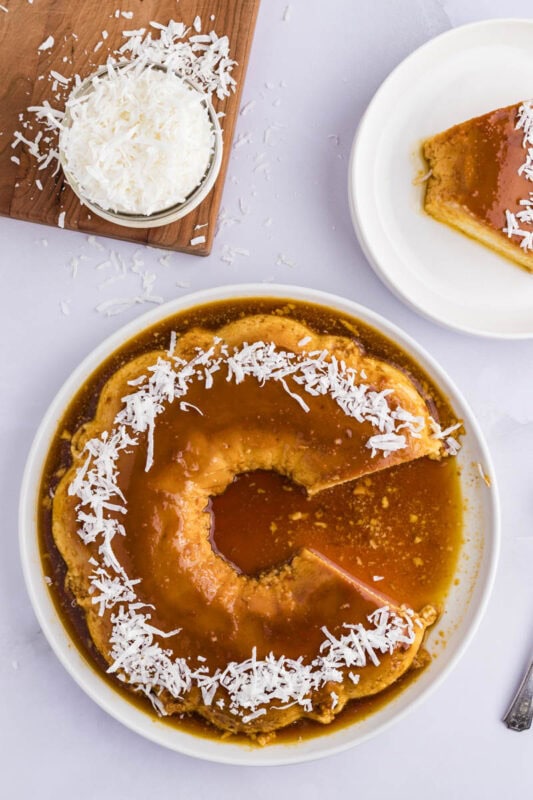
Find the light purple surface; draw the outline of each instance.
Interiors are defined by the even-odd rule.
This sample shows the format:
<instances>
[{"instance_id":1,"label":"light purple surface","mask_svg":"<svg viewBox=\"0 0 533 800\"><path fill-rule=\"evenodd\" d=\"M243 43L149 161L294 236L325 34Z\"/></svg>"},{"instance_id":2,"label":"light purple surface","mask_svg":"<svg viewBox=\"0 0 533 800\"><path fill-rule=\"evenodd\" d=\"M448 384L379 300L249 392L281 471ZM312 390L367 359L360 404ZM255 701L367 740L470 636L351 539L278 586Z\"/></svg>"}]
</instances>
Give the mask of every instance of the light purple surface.
<instances>
[{"instance_id":1,"label":"light purple surface","mask_svg":"<svg viewBox=\"0 0 533 800\"><path fill-rule=\"evenodd\" d=\"M102 300L139 294L139 275L99 288L113 269L96 269L114 249L129 265L136 246L99 238L107 253L90 245L84 235L0 219L0 323L2 327L1 478L4 547L0 567L0 768L2 795L20 798L51 798L62 792L78 799L109 797L111 785L119 798L207 798L327 798L346 793L369 800L389 795L424 799L525 797L533 795L532 733L510 733L500 721L533 647L533 533L533 481L530 456L533 451L532 343L483 341L439 328L410 311L384 288L363 258L351 226L346 193L348 155L356 125L371 96L388 72L419 44L454 25L488 17L532 14L527 0L386 0L338 0L327 7L313 0L291 2L290 20L283 21L286 0L263 0L243 99L256 105L240 118L237 133L253 139L234 149L222 205L233 224L221 228L209 259L173 254L142 248L143 267L157 274L153 292L168 300L187 291L217 284L265 280L304 285L345 295L387 316L432 352L466 395L488 438L499 479L503 511L503 542L500 568L488 613L467 655L430 700L382 736L353 750L314 764L262 770L211 765L175 755L139 738L100 711L75 685L54 657L39 630L25 592L18 559L16 507L22 468L36 426L60 384L85 354L110 333L147 308L140 305L108 319L93 310ZM250 251L226 264L227 247ZM70 259L81 257L76 278L71 277ZM71 314L62 314L60 303L65 301Z\"/></svg>"}]
</instances>

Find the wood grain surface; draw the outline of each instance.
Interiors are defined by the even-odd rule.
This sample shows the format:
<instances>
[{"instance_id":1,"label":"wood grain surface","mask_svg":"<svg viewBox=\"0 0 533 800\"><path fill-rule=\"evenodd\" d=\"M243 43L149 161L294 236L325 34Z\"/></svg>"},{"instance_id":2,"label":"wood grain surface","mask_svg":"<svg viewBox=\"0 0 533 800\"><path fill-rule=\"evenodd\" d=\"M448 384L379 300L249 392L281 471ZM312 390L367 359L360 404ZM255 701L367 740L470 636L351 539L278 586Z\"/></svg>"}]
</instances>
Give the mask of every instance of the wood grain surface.
<instances>
[{"instance_id":1,"label":"wood grain surface","mask_svg":"<svg viewBox=\"0 0 533 800\"><path fill-rule=\"evenodd\" d=\"M0 10L0 204L0 214L14 218L56 226L61 211L65 211L65 228L102 235L208 256L211 249L222 192L258 8L259 0L132 0L123 3L118 0L39 0L33 4L19 0L2 0L9 13ZM122 31L148 27L151 20L166 24L172 19L190 24L198 14L202 21L202 32L215 30L218 35L229 36L231 57L238 62L232 73L237 82L236 92L222 101L214 98L215 109L226 113L222 120L224 151L220 173L213 189L200 205L184 218L172 224L154 229L132 229L106 222L83 207L66 183L61 170L54 175L55 164L41 171L37 162L27 154L24 146L11 147L14 131L18 130L32 140L39 128L35 125L26 131L21 125L28 106L41 105L46 98L53 107L62 108L68 90L53 89L49 73L53 70L68 77L77 73L83 78L105 61L107 55L123 43ZM54 47L40 52L39 47L50 34L55 38ZM206 241L193 247L189 242L197 235L205 235ZM116 9L133 13L133 18L115 17ZM108 37L95 53L95 48L102 39L102 31L108 31ZM20 166L11 160L13 154L20 159ZM36 178L42 182L43 190L37 189ZM208 226L195 231L195 225Z\"/></svg>"}]
</instances>

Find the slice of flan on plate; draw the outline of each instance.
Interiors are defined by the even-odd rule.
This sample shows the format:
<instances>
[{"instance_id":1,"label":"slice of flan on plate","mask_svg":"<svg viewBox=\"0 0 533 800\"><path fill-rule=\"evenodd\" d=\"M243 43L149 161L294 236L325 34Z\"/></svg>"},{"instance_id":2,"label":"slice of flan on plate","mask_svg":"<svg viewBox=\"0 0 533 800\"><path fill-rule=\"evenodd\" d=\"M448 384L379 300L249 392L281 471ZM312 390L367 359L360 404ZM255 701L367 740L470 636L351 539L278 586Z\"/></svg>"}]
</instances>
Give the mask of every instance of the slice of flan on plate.
<instances>
[{"instance_id":1,"label":"slice of flan on plate","mask_svg":"<svg viewBox=\"0 0 533 800\"><path fill-rule=\"evenodd\" d=\"M498 109L459 124L426 140L422 149L429 168L424 204L425 210L436 219L456 228L527 269L533 271L533 155L533 107L529 101Z\"/></svg>"}]
</instances>

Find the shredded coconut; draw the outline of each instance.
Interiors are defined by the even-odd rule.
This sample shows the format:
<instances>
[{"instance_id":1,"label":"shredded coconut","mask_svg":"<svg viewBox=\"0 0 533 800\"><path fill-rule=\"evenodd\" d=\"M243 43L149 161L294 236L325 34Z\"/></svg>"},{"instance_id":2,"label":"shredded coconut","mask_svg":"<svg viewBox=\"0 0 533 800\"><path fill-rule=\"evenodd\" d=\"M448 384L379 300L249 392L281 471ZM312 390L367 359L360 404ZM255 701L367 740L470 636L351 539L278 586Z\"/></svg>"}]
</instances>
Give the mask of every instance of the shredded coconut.
<instances>
[{"instance_id":1,"label":"shredded coconut","mask_svg":"<svg viewBox=\"0 0 533 800\"><path fill-rule=\"evenodd\" d=\"M533 228L528 229L522 226L533 224L533 194L531 191L528 197L520 200L521 211L514 213L507 209L505 213L506 223L502 230L506 233L508 238L517 237L521 239L520 246L524 251L533 250ZM526 180L533 181L533 110L532 101L527 101L520 105L517 114L516 130L523 130L524 134L522 144L526 152L526 159L518 169L518 174L523 175Z\"/></svg>"},{"instance_id":2,"label":"shredded coconut","mask_svg":"<svg viewBox=\"0 0 533 800\"><path fill-rule=\"evenodd\" d=\"M90 91L82 96L71 95L65 107L71 122L61 128L60 144L65 160L65 165L86 197L104 209L147 215L183 202L201 181L207 170L214 146L214 134L203 94L187 85L174 73L145 68L141 71L109 68L105 76L92 78Z\"/></svg>"},{"instance_id":3,"label":"shredded coconut","mask_svg":"<svg viewBox=\"0 0 533 800\"><path fill-rule=\"evenodd\" d=\"M309 663L271 654L258 660L254 648L250 658L240 663L232 662L212 673L199 657L200 667L193 667L183 659L172 660L171 653L156 640L179 636L179 630L164 632L151 625L150 607L140 601L135 589L140 580L129 577L113 552L113 538L127 533L120 519L127 513L126 500L118 484L118 461L122 451L139 446L142 434L147 439L146 470L152 468L155 422L168 403L178 400L180 411L202 411L185 400L191 384L199 379L209 391L216 371L239 384L248 376L262 383L272 380L278 382L306 413L309 409L301 393L313 396L330 395L349 418L369 422L380 432L366 442L373 454L382 448L385 455L406 444L406 436L419 437L425 421L388 402L393 390L375 391L365 384L357 384L357 371L344 365L324 351L297 354L278 349L273 343L258 342L230 348L215 337L209 350L198 349L190 362L173 355L178 336L172 334L166 360L162 358L131 384L133 391L124 397L112 430L88 441L85 447L86 456L69 487L69 495L77 497L78 534L85 544L97 543L99 559L92 558L91 597L100 615L112 610L111 655L113 662L108 670L146 694L159 714L166 714L159 694L163 690L180 699L196 685L207 705L228 701L230 712L249 722L264 712L264 706L275 701L283 708L295 703L310 711L313 692L329 682L343 682L346 670L379 664L379 654L392 652L395 647L408 646L414 641L413 612L406 609L401 617L385 606L368 615L369 626L344 624L345 633L337 637L323 627L324 639L316 658ZM349 678L356 684L360 677L350 670ZM380 436L387 440L381 444L376 440Z\"/></svg>"},{"instance_id":4,"label":"shredded coconut","mask_svg":"<svg viewBox=\"0 0 533 800\"><path fill-rule=\"evenodd\" d=\"M52 48L55 42L54 37L50 35L38 46L38 50L40 51L44 51L48 50Z\"/></svg>"},{"instance_id":5,"label":"shredded coconut","mask_svg":"<svg viewBox=\"0 0 533 800\"><path fill-rule=\"evenodd\" d=\"M53 74L54 85L64 89L67 82L74 81L74 88L67 102L69 113L79 124L78 149L74 147L77 134L67 134L66 141L73 159L69 164L72 173L81 185L93 188L100 183L96 198L87 191L87 197L105 208L112 208L127 195L125 178L118 181L123 191L117 190L115 181L105 177L125 164L137 142L138 150L145 146L142 170L132 165L128 175L137 181L137 187L147 179L157 191L160 210L176 203L198 185L205 171L212 149L212 126L206 124L207 112L202 98L196 117L197 126L186 130L193 102L183 91L180 96L187 101L181 126L183 135L172 148L174 159L150 134L165 133L167 146L172 128L176 129L177 101L173 102L161 91L166 82L160 78L161 86L151 86L153 91L148 95L150 113L142 114L139 108L139 96L135 107L137 128L119 120L111 101L126 102L124 94L113 95L114 90L132 88L125 80L121 82L116 76L129 69L132 79L145 73L169 74L168 84L181 78L187 82L188 94L209 97L214 94L220 99L229 96L237 84L231 74L235 63L230 57L228 36L219 36L213 31L207 34L201 34L201 21L199 17L195 20L193 32L183 23L172 20L166 25L154 22L149 23L159 34L146 33L144 28L123 32L123 43L106 59L107 73L98 80L98 96L93 103L87 98L75 97L82 80L78 75L72 77ZM41 128L33 141L18 131L14 134L14 146L22 142L43 170L53 164L55 174L59 169L59 149L56 137L66 129L65 110L51 106L50 100L44 100L41 105L27 108ZM159 168L161 161L172 166L183 143L187 145L187 153L194 156L187 180L181 175L178 190L171 198L168 186L176 176ZM84 145L97 155L92 174L86 159L82 158ZM54 38L50 36L40 45L39 50L49 50L54 44ZM80 104L96 115L93 125L89 113L85 116ZM130 18L134 13L117 11L116 16ZM132 213L150 213L136 205ZM199 153L203 154L203 171L200 175ZM199 139L200 118L203 118L203 135ZM131 207L126 202L121 210L129 211ZM89 139L95 141L92 151L88 144ZM118 197L109 197L111 192L118 192ZM158 170L154 173L151 167L156 163ZM104 133L117 135L106 139ZM145 80L155 82L157 78L150 77ZM102 41L108 39L102 31ZM209 138L209 151L205 148Z\"/></svg>"}]
</instances>

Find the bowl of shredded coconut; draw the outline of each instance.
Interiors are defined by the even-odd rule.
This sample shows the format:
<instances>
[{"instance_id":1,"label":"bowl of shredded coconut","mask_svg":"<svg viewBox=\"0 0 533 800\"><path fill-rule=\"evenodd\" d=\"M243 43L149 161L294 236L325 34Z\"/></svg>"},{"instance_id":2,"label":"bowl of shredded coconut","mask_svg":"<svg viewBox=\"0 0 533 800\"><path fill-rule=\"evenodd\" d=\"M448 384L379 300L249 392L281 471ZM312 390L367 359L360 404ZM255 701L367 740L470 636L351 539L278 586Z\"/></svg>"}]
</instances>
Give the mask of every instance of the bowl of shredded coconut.
<instances>
[{"instance_id":1,"label":"bowl of shredded coconut","mask_svg":"<svg viewBox=\"0 0 533 800\"><path fill-rule=\"evenodd\" d=\"M81 202L102 218L124 226L140 228L156 227L174 222L192 211L212 189L220 169L223 148L221 128L209 96L197 82L161 65L130 62L108 64L96 71L72 91L67 101L59 139L59 157L67 181Z\"/></svg>"}]
</instances>

